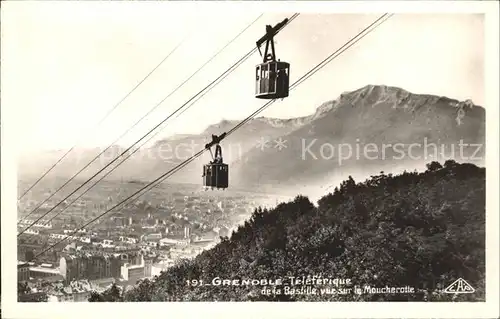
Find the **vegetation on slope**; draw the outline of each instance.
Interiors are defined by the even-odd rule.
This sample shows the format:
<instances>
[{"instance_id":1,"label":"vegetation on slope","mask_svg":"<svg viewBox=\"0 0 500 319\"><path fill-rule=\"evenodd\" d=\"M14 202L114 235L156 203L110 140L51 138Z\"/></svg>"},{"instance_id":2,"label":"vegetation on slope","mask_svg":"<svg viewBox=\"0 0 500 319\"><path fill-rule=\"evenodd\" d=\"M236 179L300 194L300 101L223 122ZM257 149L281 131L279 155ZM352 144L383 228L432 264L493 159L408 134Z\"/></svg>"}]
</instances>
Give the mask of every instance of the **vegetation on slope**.
<instances>
[{"instance_id":1,"label":"vegetation on slope","mask_svg":"<svg viewBox=\"0 0 500 319\"><path fill-rule=\"evenodd\" d=\"M272 210L256 209L251 218L228 238L223 238L221 243L191 260L184 260L152 280L145 280L124 295L116 294L116 301L165 301L375 301L386 300L433 301L480 301L485 299L485 169L471 164L459 164L449 159L443 166L436 162L428 163L425 173L405 172L396 176L380 174L358 184L351 178L345 181L333 192L323 197L315 207L306 197L297 196L294 201L279 204ZM318 291L307 294L285 294L283 285L280 294L262 294L263 286L207 285L193 285L193 280L211 283L214 278L229 279L263 279L274 280L288 276L318 276L352 280L341 287L407 287L415 289L414 293L382 294L332 294ZM476 291L471 294L449 294L438 292L460 278L465 279ZM92 297L93 301L110 299L108 292L106 298Z\"/></svg>"}]
</instances>

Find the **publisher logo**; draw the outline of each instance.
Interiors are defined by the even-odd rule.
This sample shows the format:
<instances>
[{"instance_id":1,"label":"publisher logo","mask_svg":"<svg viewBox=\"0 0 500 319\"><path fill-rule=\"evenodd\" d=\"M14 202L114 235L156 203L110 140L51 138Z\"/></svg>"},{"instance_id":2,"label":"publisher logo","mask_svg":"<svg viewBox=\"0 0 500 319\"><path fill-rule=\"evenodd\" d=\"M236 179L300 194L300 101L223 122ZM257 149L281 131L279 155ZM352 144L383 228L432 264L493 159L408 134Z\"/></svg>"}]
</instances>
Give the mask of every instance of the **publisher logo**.
<instances>
[{"instance_id":1,"label":"publisher logo","mask_svg":"<svg viewBox=\"0 0 500 319\"><path fill-rule=\"evenodd\" d=\"M461 277L450 285L444 290L445 293L456 294L461 294L474 293L475 289L463 279Z\"/></svg>"}]
</instances>

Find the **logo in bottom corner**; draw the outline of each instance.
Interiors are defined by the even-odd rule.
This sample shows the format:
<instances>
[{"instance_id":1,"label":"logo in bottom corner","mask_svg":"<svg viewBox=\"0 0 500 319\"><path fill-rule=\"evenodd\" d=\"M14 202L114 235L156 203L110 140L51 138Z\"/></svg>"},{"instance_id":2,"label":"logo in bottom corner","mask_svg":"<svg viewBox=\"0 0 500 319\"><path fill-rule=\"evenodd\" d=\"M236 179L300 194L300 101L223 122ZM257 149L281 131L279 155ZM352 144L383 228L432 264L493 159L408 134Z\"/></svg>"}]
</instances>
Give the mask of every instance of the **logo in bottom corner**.
<instances>
[{"instance_id":1,"label":"logo in bottom corner","mask_svg":"<svg viewBox=\"0 0 500 319\"><path fill-rule=\"evenodd\" d=\"M467 294L474 293L475 289L468 283L463 279L459 278L445 289L444 290L443 292L451 294Z\"/></svg>"}]
</instances>

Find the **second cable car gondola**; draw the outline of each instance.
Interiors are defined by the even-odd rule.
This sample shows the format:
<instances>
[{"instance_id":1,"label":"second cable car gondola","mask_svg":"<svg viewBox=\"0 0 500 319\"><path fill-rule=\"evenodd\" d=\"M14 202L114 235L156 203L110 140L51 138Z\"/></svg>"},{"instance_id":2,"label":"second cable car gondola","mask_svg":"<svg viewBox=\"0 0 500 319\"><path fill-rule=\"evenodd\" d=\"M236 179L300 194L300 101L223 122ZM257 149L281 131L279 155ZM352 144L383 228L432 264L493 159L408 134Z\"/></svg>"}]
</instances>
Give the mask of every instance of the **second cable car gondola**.
<instances>
[{"instance_id":1,"label":"second cable car gondola","mask_svg":"<svg viewBox=\"0 0 500 319\"><path fill-rule=\"evenodd\" d=\"M266 34L256 42L259 51L263 57L263 63L256 66L256 98L265 99L275 99L288 97L289 93L290 64L276 59L276 57L273 36L289 21L286 19L272 28L269 24L266 27ZM260 46L265 42L265 46L264 55L260 50Z\"/></svg>"},{"instance_id":2,"label":"second cable car gondola","mask_svg":"<svg viewBox=\"0 0 500 319\"><path fill-rule=\"evenodd\" d=\"M209 150L212 156L212 161L211 161L203 166L203 186L208 189L224 189L228 188L229 166L223 162L222 149L219 143L226 134L224 132L221 136L212 135L212 142L205 145L205 148ZM212 154L211 147L215 145L216 149L215 150L215 156Z\"/></svg>"}]
</instances>

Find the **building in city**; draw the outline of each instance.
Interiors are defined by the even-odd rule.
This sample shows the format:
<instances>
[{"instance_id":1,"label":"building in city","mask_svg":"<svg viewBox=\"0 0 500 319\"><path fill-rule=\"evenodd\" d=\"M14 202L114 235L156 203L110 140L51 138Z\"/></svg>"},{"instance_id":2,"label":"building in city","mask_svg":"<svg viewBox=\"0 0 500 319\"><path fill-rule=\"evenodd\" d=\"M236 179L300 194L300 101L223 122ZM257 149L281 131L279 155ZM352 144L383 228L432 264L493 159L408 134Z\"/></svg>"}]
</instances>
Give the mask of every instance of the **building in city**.
<instances>
[{"instance_id":1,"label":"building in city","mask_svg":"<svg viewBox=\"0 0 500 319\"><path fill-rule=\"evenodd\" d=\"M121 277L125 280L132 284L134 284L139 280L143 278L144 278L144 269L145 269L144 265L132 265L126 264L121 267Z\"/></svg>"},{"instance_id":2,"label":"building in city","mask_svg":"<svg viewBox=\"0 0 500 319\"><path fill-rule=\"evenodd\" d=\"M138 242L137 238L132 237L128 236L120 236L119 239L119 241L130 244L136 244Z\"/></svg>"},{"instance_id":3,"label":"building in city","mask_svg":"<svg viewBox=\"0 0 500 319\"><path fill-rule=\"evenodd\" d=\"M41 300L45 300L47 298L47 294L44 292L30 292L32 293L23 294L19 294L18 297L18 302L37 302Z\"/></svg>"},{"instance_id":4,"label":"building in city","mask_svg":"<svg viewBox=\"0 0 500 319\"><path fill-rule=\"evenodd\" d=\"M142 263L142 253L138 250L129 250L127 251L123 251L116 255L119 258L120 262L120 267L124 265L125 264L134 265L138 265Z\"/></svg>"},{"instance_id":5,"label":"building in city","mask_svg":"<svg viewBox=\"0 0 500 319\"><path fill-rule=\"evenodd\" d=\"M58 275L60 271L56 268L52 268L37 266L32 266L30 267L29 268L29 276L32 278L41 278L50 277Z\"/></svg>"},{"instance_id":6,"label":"building in city","mask_svg":"<svg viewBox=\"0 0 500 319\"><path fill-rule=\"evenodd\" d=\"M89 298L93 289L92 285L86 280L80 281L71 281L68 285L63 287L59 287L48 292L48 301L63 302L86 302Z\"/></svg>"},{"instance_id":7,"label":"building in city","mask_svg":"<svg viewBox=\"0 0 500 319\"><path fill-rule=\"evenodd\" d=\"M18 262L18 269L17 267L18 275L18 282L25 282L29 280L30 278L30 267L28 263L24 262Z\"/></svg>"},{"instance_id":8,"label":"building in city","mask_svg":"<svg viewBox=\"0 0 500 319\"><path fill-rule=\"evenodd\" d=\"M30 284L37 286L39 286L38 288L42 287L44 285L42 284L53 283L64 283L64 277L59 274L55 274L55 275L43 277L34 278L30 278Z\"/></svg>"},{"instance_id":9,"label":"building in city","mask_svg":"<svg viewBox=\"0 0 500 319\"><path fill-rule=\"evenodd\" d=\"M79 255L70 255L60 258L60 274L66 279L64 280L68 283L74 280L86 279L91 280L105 278L120 278L120 264L121 266L120 258L111 254L96 254L84 253Z\"/></svg>"},{"instance_id":10,"label":"building in city","mask_svg":"<svg viewBox=\"0 0 500 319\"><path fill-rule=\"evenodd\" d=\"M152 277L152 270L153 258L149 256L145 256L147 257L144 257L144 277L148 278Z\"/></svg>"},{"instance_id":11,"label":"building in city","mask_svg":"<svg viewBox=\"0 0 500 319\"><path fill-rule=\"evenodd\" d=\"M161 239L159 242L160 247L169 246L188 246L191 240L190 239L178 238L173 238L168 237Z\"/></svg>"},{"instance_id":12,"label":"building in city","mask_svg":"<svg viewBox=\"0 0 500 319\"><path fill-rule=\"evenodd\" d=\"M17 247L18 259L26 261L31 261L36 255L38 261L51 263L58 262L60 256L60 252L56 249L47 250L45 244L37 240L23 239L23 241L18 243Z\"/></svg>"},{"instance_id":13,"label":"building in city","mask_svg":"<svg viewBox=\"0 0 500 319\"><path fill-rule=\"evenodd\" d=\"M161 233L151 233L146 235L141 236L141 240L144 241L157 241L163 238Z\"/></svg>"},{"instance_id":14,"label":"building in city","mask_svg":"<svg viewBox=\"0 0 500 319\"><path fill-rule=\"evenodd\" d=\"M139 280L144 278L148 278L152 277L152 273L153 257L151 256L143 256L141 253L141 263L133 265L126 262L121 268L121 276L123 280L127 281L131 284L135 284Z\"/></svg>"}]
</instances>

